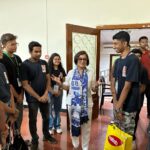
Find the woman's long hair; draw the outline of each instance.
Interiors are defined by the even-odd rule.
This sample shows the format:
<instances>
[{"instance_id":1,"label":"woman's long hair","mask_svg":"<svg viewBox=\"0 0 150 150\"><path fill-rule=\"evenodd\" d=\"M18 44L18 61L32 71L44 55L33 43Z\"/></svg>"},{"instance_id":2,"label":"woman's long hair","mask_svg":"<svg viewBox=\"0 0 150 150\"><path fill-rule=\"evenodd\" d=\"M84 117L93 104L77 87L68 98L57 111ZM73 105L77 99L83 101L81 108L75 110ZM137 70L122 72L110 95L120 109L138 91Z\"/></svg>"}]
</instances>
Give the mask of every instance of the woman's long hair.
<instances>
[{"instance_id":1,"label":"woman's long hair","mask_svg":"<svg viewBox=\"0 0 150 150\"><path fill-rule=\"evenodd\" d=\"M52 70L54 70L54 66L53 61L54 57L56 57L56 56L60 58L61 59L60 55L57 53L53 53L50 57L48 61L48 62L49 67L50 71L51 74ZM61 62L60 61L60 65L59 63L58 69L61 69L59 70L64 69Z\"/></svg>"}]
</instances>

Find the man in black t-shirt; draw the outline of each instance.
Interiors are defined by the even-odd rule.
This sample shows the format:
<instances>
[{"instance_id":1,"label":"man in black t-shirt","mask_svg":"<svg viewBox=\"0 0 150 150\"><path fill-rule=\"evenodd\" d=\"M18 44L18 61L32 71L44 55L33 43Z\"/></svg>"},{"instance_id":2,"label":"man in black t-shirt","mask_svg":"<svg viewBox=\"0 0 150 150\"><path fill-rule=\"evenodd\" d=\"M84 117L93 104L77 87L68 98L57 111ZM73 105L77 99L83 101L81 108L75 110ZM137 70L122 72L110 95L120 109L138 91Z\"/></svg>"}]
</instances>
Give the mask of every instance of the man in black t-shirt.
<instances>
[{"instance_id":1,"label":"man in black t-shirt","mask_svg":"<svg viewBox=\"0 0 150 150\"><path fill-rule=\"evenodd\" d=\"M29 127L32 138L32 149L37 149L38 147L38 141L39 137L37 134L37 126L36 128L37 118L38 109L39 107L42 116L43 122L43 136L44 134L43 140L47 140L54 144L56 141L49 133L49 111L48 98L48 94L50 83L50 79L48 65L46 61L40 59L41 55L41 44L37 42L33 41L29 43L29 50L31 57L23 62L21 68L22 76L22 80L23 86L26 92L26 98L28 103L29 113Z\"/></svg>"},{"instance_id":2,"label":"man in black t-shirt","mask_svg":"<svg viewBox=\"0 0 150 150\"><path fill-rule=\"evenodd\" d=\"M20 68L22 61L20 57L17 55L13 53L15 53L17 49L17 45L18 43L16 42L17 36L14 35L10 33L6 33L1 36L1 41L3 48L3 58L0 62L4 64L6 68L8 76L8 79L12 87L12 89L15 101L16 106L19 111L19 115L17 121L18 127L20 131L22 121L23 111L23 96L24 94L23 89L21 84L20 73Z\"/></svg>"},{"instance_id":3,"label":"man in black t-shirt","mask_svg":"<svg viewBox=\"0 0 150 150\"><path fill-rule=\"evenodd\" d=\"M14 100L12 94L12 92L10 90L9 79L8 81L7 72L5 67L1 62L0 65L0 145L1 143L3 148L4 148L6 144L7 131L6 124L6 118L9 119L7 118L8 116L10 120L10 116L8 115L11 115L11 119L15 120L17 118L15 117L17 114L17 110L15 110ZM3 53L1 48L1 44L0 46L0 61L3 57Z\"/></svg>"},{"instance_id":4,"label":"man in black t-shirt","mask_svg":"<svg viewBox=\"0 0 150 150\"><path fill-rule=\"evenodd\" d=\"M148 46L149 41L147 36L141 36L139 39L139 45L142 52L141 62L147 71L148 75L148 80L146 86L146 88L143 95L144 97L144 94L147 100L147 116L150 120L150 53L149 44Z\"/></svg>"},{"instance_id":5,"label":"man in black t-shirt","mask_svg":"<svg viewBox=\"0 0 150 150\"><path fill-rule=\"evenodd\" d=\"M140 92L141 96L139 108L136 115L135 124L136 124L135 127L135 133L136 131L138 122L141 109L143 105L144 99L144 94L148 80L148 73L146 69L143 65L142 62L140 65ZM133 49L132 52L133 53L138 57L140 61L141 61L142 53L143 52L139 49Z\"/></svg>"},{"instance_id":6,"label":"man in black t-shirt","mask_svg":"<svg viewBox=\"0 0 150 150\"><path fill-rule=\"evenodd\" d=\"M127 133L134 136L135 120L136 114L138 110L139 106L140 94L139 82L140 80L140 63L138 59L134 54L130 52L130 47L129 43L130 41L130 37L128 33L124 31L119 32L113 36L113 48L115 49L117 53L120 53L120 58L115 61L114 67L112 83L112 91L114 107L114 112L115 122L119 127L120 128Z\"/></svg>"}]
</instances>

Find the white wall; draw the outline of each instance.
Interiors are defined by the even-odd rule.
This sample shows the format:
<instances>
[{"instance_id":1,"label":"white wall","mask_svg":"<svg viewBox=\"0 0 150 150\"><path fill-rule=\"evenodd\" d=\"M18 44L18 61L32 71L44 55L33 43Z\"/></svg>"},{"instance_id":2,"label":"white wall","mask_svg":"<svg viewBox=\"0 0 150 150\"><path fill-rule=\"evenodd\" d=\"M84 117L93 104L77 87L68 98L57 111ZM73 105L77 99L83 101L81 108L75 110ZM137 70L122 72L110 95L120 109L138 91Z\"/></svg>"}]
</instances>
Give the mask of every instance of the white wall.
<instances>
[{"instance_id":1,"label":"white wall","mask_svg":"<svg viewBox=\"0 0 150 150\"><path fill-rule=\"evenodd\" d=\"M109 69L110 65L110 54L116 54L115 50L112 48L107 48L101 47L100 60L100 71L109 70L110 68Z\"/></svg>"},{"instance_id":2,"label":"white wall","mask_svg":"<svg viewBox=\"0 0 150 150\"><path fill-rule=\"evenodd\" d=\"M98 25L113 24L139 23L150 22L149 10L150 2L149 0L140 1L134 0L114 0L116 1L108 0L47 0L48 4L48 33L46 26L46 0L0 0L0 34L8 32L14 33L14 34L18 35L18 39L19 45L17 53L21 56L23 60L29 57L27 47L28 43L32 40L36 40L42 43L43 47L43 57L47 53L47 49L50 54L55 51L59 53L62 57L63 63L66 67L66 35L65 24L68 23L86 26L95 27ZM65 98L64 100L63 107L65 107ZM48 35L48 41L46 40Z\"/></svg>"}]
</instances>

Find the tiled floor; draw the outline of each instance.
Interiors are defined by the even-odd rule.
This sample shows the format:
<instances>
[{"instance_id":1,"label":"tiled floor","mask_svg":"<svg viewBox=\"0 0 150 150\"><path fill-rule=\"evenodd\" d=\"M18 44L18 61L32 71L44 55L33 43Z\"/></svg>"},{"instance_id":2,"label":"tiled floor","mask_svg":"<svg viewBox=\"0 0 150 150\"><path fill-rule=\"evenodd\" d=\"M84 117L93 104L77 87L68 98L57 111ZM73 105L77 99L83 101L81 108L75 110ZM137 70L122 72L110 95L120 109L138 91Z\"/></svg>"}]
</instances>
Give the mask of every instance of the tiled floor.
<instances>
[{"instance_id":1,"label":"tiled floor","mask_svg":"<svg viewBox=\"0 0 150 150\"><path fill-rule=\"evenodd\" d=\"M105 139L106 132L107 130L107 126L112 119L113 119L112 110L112 105L110 102L106 102L104 106L103 105L104 113L105 114L99 116L97 119L92 121L91 139L90 144L89 150L103 150ZM40 137L39 142L39 150L71 150L73 149L70 138L69 131L67 131L66 122L66 113L61 113L62 125L63 133L60 135L55 133L54 136L58 141L58 144L54 145L51 144L47 142L43 142L42 139L43 137L41 129L41 116L42 115L38 114L37 128L38 126L38 133ZM138 125L137 134L136 132L137 137L138 149L136 150L146 150L147 140L147 136L146 131L148 123L148 119L146 117L146 107L144 106L140 115L140 120ZM25 109L24 112L24 117L23 121L22 130L21 131L24 138L25 139L31 139L28 126L28 109Z\"/></svg>"}]
</instances>

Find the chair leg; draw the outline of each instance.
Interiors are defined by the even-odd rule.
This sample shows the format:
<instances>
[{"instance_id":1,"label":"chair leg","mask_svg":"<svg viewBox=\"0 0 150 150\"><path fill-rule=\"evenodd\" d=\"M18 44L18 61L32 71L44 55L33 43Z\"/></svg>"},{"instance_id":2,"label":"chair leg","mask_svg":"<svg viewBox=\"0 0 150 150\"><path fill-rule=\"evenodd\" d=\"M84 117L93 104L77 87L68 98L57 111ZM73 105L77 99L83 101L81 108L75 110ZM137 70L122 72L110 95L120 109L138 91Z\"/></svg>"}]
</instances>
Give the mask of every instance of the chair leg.
<instances>
[{"instance_id":1,"label":"chair leg","mask_svg":"<svg viewBox=\"0 0 150 150\"><path fill-rule=\"evenodd\" d=\"M104 96L101 97L100 110L100 114L103 114L105 113L104 112L102 108L104 101ZM102 112L103 112L103 113L102 113Z\"/></svg>"}]
</instances>

